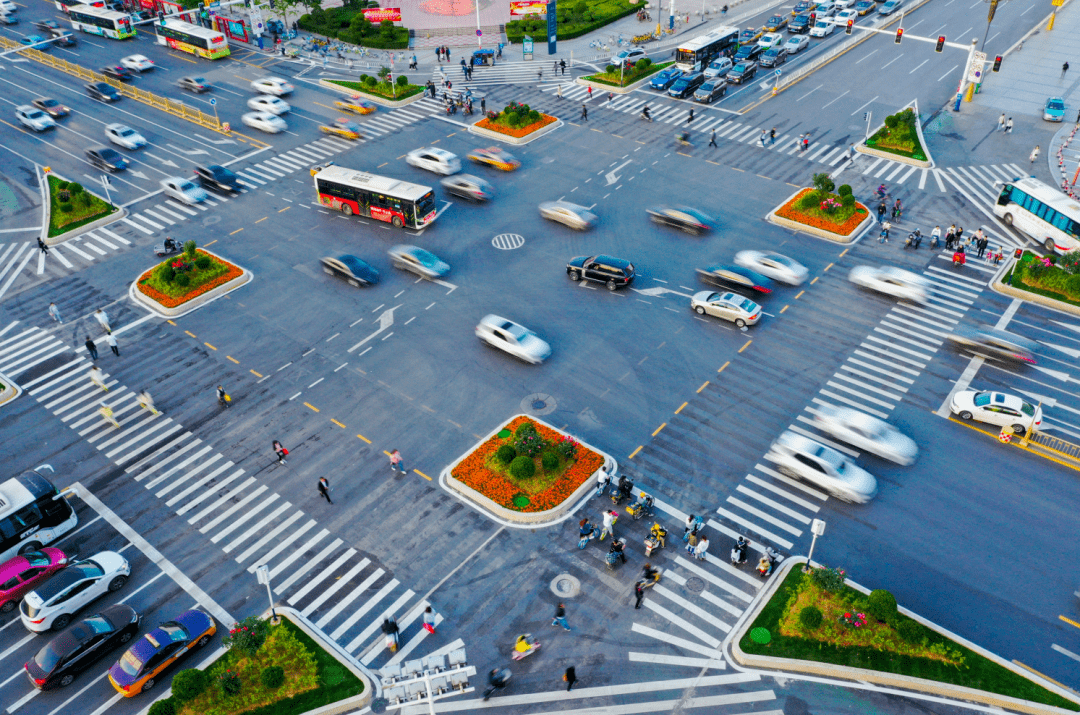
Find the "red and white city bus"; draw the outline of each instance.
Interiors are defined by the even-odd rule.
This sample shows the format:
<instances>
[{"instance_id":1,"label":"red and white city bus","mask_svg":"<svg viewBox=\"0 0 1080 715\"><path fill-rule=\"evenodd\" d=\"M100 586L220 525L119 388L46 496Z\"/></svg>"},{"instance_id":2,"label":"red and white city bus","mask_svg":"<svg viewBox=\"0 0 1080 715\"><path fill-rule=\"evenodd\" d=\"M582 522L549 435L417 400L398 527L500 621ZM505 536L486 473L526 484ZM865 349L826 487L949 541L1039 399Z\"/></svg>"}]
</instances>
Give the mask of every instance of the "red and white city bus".
<instances>
[{"instance_id":1,"label":"red and white city bus","mask_svg":"<svg viewBox=\"0 0 1080 715\"><path fill-rule=\"evenodd\" d=\"M432 188L388 177L375 175L367 172L331 165L314 172L314 183L321 204L349 215L358 215L390 223L399 228L403 227L418 229L430 224L438 217Z\"/></svg>"}]
</instances>

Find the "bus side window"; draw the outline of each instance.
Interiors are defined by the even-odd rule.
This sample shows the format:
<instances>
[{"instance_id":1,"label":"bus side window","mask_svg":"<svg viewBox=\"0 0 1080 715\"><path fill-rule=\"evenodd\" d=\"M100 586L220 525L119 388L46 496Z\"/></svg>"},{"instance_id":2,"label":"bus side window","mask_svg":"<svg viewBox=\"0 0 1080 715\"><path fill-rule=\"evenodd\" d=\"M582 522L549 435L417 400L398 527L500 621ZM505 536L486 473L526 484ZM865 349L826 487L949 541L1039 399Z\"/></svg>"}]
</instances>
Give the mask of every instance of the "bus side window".
<instances>
[{"instance_id":1,"label":"bus side window","mask_svg":"<svg viewBox=\"0 0 1080 715\"><path fill-rule=\"evenodd\" d=\"M16 529L20 530L30 525L36 524L41 521L41 513L36 503L33 503L14 513L11 518Z\"/></svg>"},{"instance_id":2,"label":"bus side window","mask_svg":"<svg viewBox=\"0 0 1080 715\"><path fill-rule=\"evenodd\" d=\"M18 530L13 522L13 517L9 517L4 519L0 520L0 539L7 540L13 538L18 534Z\"/></svg>"}]
</instances>

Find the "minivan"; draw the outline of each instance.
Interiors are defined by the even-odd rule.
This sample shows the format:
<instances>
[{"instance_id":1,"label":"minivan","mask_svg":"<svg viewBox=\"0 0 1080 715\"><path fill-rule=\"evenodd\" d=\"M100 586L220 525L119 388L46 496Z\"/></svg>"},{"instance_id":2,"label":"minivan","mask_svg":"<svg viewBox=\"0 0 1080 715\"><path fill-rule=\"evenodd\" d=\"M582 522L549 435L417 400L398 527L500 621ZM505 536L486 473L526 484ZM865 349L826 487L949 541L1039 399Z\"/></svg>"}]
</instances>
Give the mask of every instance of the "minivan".
<instances>
[{"instance_id":1,"label":"minivan","mask_svg":"<svg viewBox=\"0 0 1080 715\"><path fill-rule=\"evenodd\" d=\"M734 64L729 57L719 57L710 63L703 73L706 79L710 79L714 77L724 77Z\"/></svg>"},{"instance_id":2,"label":"minivan","mask_svg":"<svg viewBox=\"0 0 1080 715\"><path fill-rule=\"evenodd\" d=\"M699 72L681 76L671 87L668 91L669 96L681 99L693 94L694 91L704 83L705 77L703 73Z\"/></svg>"}]
</instances>

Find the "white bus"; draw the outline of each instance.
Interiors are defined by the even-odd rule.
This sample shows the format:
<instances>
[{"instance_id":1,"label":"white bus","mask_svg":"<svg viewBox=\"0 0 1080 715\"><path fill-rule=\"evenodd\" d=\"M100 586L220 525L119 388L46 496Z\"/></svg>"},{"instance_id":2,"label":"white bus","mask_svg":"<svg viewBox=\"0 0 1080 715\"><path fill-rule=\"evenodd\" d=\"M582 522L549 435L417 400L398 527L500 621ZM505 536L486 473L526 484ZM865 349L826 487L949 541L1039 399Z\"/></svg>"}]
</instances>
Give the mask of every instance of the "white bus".
<instances>
[{"instance_id":1,"label":"white bus","mask_svg":"<svg viewBox=\"0 0 1080 715\"><path fill-rule=\"evenodd\" d=\"M677 47L675 67L684 72L692 72L703 71L713 59L721 55L728 56L733 55L737 48L739 33L738 28L725 26L681 44Z\"/></svg>"},{"instance_id":2,"label":"white bus","mask_svg":"<svg viewBox=\"0 0 1080 715\"><path fill-rule=\"evenodd\" d=\"M77 526L77 516L62 494L46 479L36 471L29 471L0 484L0 563L17 555L37 550L54 542Z\"/></svg>"},{"instance_id":3,"label":"white bus","mask_svg":"<svg viewBox=\"0 0 1080 715\"><path fill-rule=\"evenodd\" d=\"M1035 239L1049 252L1065 253L1080 247L1080 203L1057 189L1032 178L1026 178L1007 182L996 182L995 186L1004 184L993 210L995 215L1003 219L1006 224L1013 226Z\"/></svg>"},{"instance_id":4,"label":"white bus","mask_svg":"<svg viewBox=\"0 0 1080 715\"><path fill-rule=\"evenodd\" d=\"M314 172L314 181L320 204L350 215L354 214L390 223L399 228L404 227L415 229L424 228L438 217L432 188L352 169L332 165Z\"/></svg>"},{"instance_id":5,"label":"white bus","mask_svg":"<svg viewBox=\"0 0 1080 715\"><path fill-rule=\"evenodd\" d=\"M157 44L166 45L172 49L191 53L207 59L216 59L229 56L230 51L227 39L223 33L173 18L165 18L163 22L155 22L154 26L157 33Z\"/></svg>"},{"instance_id":6,"label":"white bus","mask_svg":"<svg viewBox=\"0 0 1080 715\"><path fill-rule=\"evenodd\" d=\"M118 12L101 7L90 5L83 4L70 6L69 17L73 29L114 39L124 39L135 37L136 32L129 14Z\"/></svg>"}]
</instances>

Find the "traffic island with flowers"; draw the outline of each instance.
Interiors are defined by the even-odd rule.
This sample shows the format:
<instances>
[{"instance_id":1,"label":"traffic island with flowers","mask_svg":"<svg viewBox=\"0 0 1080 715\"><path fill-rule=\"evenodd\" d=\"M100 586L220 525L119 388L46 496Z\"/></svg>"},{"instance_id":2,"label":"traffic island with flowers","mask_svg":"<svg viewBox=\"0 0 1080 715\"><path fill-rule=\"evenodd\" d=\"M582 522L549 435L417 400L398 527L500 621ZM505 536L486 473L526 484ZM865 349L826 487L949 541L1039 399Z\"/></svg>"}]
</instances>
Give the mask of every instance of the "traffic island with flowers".
<instances>
[{"instance_id":1,"label":"traffic island with flowers","mask_svg":"<svg viewBox=\"0 0 1080 715\"><path fill-rule=\"evenodd\" d=\"M340 713L359 711L370 702L372 695L369 678L353 664L345 660L293 609L278 609L278 621L274 623L266 618L250 617L235 625L223 639L223 648L211 661L195 668L178 672L173 679L171 697L154 702L147 715L240 715L244 713L272 713L276 715L298 715L311 712Z\"/></svg>"},{"instance_id":2,"label":"traffic island with flowers","mask_svg":"<svg viewBox=\"0 0 1080 715\"><path fill-rule=\"evenodd\" d=\"M631 66L620 69L619 65L611 64L606 65L604 72L578 78L576 83L611 91L620 94L628 93L642 84L654 74L674 64L674 62L654 63L648 58L642 58Z\"/></svg>"},{"instance_id":3,"label":"traffic island with flowers","mask_svg":"<svg viewBox=\"0 0 1080 715\"><path fill-rule=\"evenodd\" d=\"M560 126L562 122L556 117L533 110L526 104L511 102L500 112L489 111L485 117L469 127L469 132L508 143L519 145L528 143Z\"/></svg>"},{"instance_id":4,"label":"traffic island with flowers","mask_svg":"<svg viewBox=\"0 0 1080 715\"><path fill-rule=\"evenodd\" d=\"M359 81L319 79L320 86L351 96L361 95L379 105L392 108L405 106L423 98L424 86L410 84L404 75L398 76L391 86L387 67L382 70L379 78L364 74L360 76Z\"/></svg>"},{"instance_id":5,"label":"traffic island with flowers","mask_svg":"<svg viewBox=\"0 0 1080 715\"><path fill-rule=\"evenodd\" d=\"M813 176L814 187L801 190L766 216L766 220L774 224L839 243L851 243L863 227L873 220L867 207L856 201L848 184L837 187L827 173L818 173Z\"/></svg>"},{"instance_id":6,"label":"traffic island with flowers","mask_svg":"<svg viewBox=\"0 0 1080 715\"><path fill-rule=\"evenodd\" d=\"M993 285L994 291L1080 316L1080 250L1072 250L1061 257L1054 254L1043 256L1030 251L1024 251L1020 258Z\"/></svg>"},{"instance_id":7,"label":"traffic island with flowers","mask_svg":"<svg viewBox=\"0 0 1080 715\"><path fill-rule=\"evenodd\" d=\"M1046 681L1039 683L1033 675L899 607L891 593L884 590L870 591L845 579L844 570L819 566L804 572L805 558L788 559L755 606L751 607L729 637L732 659L743 666L780 672L796 672L878 684L996 706L1007 710L1035 713L1080 711L1080 706L1066 690Z\"/></svg>"},{"instance_id":8,"label":"traffic island with flowers","mask_svg":"<svg viewBox=\"0 0 1080 715\"><path fill-rule=\"evenodd\" d=\"M883 124L867 139L855 148L858 152L924 168L933 168L936 164L929 155L920 125L917 101L900 111L886 117Z\"/></svg>"},{"instance_id":9,"label":"traffic island with flowers","mask_svg":"<svg viewBox=\"0 0 1080 715\"><path fill-rule=\"evenodd\" d=\"M127 215L126 210L107 201L87 190L80 183L68 181L47 169L43 188L48 197L44 204L47 212L43 240L50 246L101 226L115 222Z\"/></svg>"},{"instance_id":10,"label":"traffic island with flowers","mask_svg":"<svg viewBox=\"0 0 1080 715\"><path fill-rule=\"evenodd\" d=\"M594 479L601 467L612 475L618 466L612 457L534 417L519 415L493 432L445 469L440 476L440 482L447 488L501 523L539 525L555 523L583 496L595 487Z\"/></svg>"},{"instance_id":11,"label":"traffic island with flowers","mask_svg":"<svg viewBox=\"0 0 1080 715\"><path fill-rule=\"evenodd\" d=\"M251 281L253 277L250 272L204 249L198 249L194 241L187 241L181 254L169 258L142 274L130 287L129 294L132 298L162 316L170 318L185 314Z\"/></svg>"},{"instance_id":12,"label":"traffic island with flowers","mask_svg":"<svg viewBox=\"0 0 1080 715\"><path fill-rule=\"evenodd\" d=\"M0 405L3 405L13 400L21 394L22 389L0 374Z\"/></svg>"}]
</instances>

